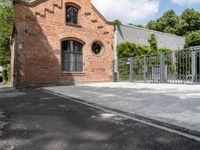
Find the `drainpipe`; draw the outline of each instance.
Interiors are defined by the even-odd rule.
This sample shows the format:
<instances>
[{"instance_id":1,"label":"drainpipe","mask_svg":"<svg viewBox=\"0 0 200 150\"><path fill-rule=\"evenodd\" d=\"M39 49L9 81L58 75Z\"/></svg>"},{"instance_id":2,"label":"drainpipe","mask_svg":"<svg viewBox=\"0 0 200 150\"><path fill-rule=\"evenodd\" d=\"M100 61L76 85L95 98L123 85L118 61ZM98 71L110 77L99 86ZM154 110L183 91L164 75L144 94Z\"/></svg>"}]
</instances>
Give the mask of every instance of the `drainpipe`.
<instances>
[{"instance_id":1,"label":"drainpipe","mask_svg":"<svg viewBox=\"0 0 200 150\"><path fill-rule=\"evenodd\" d=\"M117 52L118 38L118 25L115 26L114 42L114 53L113 68L113 81L116 82L118 81L118 65Z\"/></svg>"}]
</instances>

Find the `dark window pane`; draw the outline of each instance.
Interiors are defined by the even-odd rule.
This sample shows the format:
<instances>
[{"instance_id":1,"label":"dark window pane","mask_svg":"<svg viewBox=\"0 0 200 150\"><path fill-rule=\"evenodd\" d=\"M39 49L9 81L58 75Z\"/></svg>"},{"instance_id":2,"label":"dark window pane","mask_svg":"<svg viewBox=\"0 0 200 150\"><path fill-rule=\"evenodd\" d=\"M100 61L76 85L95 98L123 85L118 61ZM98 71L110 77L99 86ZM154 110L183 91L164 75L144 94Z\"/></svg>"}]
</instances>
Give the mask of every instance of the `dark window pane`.
<instances>
[{"instance_id":1,"label":"dark window pane","mask_svg":"<svg viewBox=\"0 0 200 150\"><path fill-rule=\"evenodd\" d=\"M92 52L96 54L100 54L102 47L98 42L94 42L92 45Z\"/></svg>"},{"instance_id":2,"label":"dark window pane","mask_svg":"<svg viewBox=\"0 0 200 150\"><path fill-rule=\"evenodd\" d=\"M71 40L67 40L62 42L62 71L75 72L81 72L83 68L82 50L83 45L80 43L76 41Z\"/></svg>"},{"instance_id":3,"label":"dark window pane","mask_svg":"<svg viewBox=\"0 0 200 150\"><path fill-rule=\"evenodd\" d=\"M66 6L66 22L69 23L77 24L78 22L78 9L76 7L70 6Z\"/></svg>"}]
</instances>

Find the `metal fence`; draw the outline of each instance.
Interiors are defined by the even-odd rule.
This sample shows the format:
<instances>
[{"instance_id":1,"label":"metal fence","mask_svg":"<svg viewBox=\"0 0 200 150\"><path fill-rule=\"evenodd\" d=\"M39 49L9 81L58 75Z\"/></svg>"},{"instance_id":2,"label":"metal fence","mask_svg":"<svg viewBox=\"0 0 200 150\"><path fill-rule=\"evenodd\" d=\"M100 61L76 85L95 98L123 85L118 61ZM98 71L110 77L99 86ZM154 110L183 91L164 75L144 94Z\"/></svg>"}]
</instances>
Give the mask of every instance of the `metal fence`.
<instances>
[{"instance_id":1,"label":"metal fence","mask_svg":"<svg viewBox=\"0 0 200 150\"><path fill-rule=\"evenodd\" d=\"M188 84L200 84L200 47L192 47L192 48L181 50L174 51L169 53L164 53L149 55L142 56L130 58L126 58L120 59L118 61L118 81L144 82L147 83L165 83Z\"/></svg>"}]
</instances>

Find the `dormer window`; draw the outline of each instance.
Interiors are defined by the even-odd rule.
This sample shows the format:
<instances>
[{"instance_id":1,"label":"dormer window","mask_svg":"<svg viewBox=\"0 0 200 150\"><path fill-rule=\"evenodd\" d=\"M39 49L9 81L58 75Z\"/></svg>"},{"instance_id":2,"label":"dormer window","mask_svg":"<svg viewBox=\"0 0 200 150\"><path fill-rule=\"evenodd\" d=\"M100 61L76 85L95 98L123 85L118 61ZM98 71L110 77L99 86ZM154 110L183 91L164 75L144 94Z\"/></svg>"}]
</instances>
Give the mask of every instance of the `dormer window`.
<instances>
[{"instance_id":1,"label":"dormer window","mask_svg":"<svg viewBox=\"0 0 200 150\"><path fill-rule=\"evenodd\" d=\"M66 23L73 24L78 24L78 8L74 6L68 5L66 7Z\"/></svg>"}]
</instances>

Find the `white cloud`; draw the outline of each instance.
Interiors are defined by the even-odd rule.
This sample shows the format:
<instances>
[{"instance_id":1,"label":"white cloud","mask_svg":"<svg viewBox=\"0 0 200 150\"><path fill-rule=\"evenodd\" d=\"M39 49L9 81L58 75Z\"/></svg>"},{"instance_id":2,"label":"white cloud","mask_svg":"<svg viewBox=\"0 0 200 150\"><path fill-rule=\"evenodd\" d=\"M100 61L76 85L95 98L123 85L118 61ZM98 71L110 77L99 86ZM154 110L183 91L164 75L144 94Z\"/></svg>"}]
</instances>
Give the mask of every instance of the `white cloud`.
<instances>
[{"instance_id":1,"label":"white cloud","mask_svg":"<svg viewBox=\"0 0 200 150\"><path fill-rule=\"evenodd\" d=\"M172 0L172 2L178 5L189 5L195 3L200 3L200 0Z\"/></svg>"},{"instance_id":2,"label":"white cloud","mask_svg":"<svg viewBox=\"0 0 200 150\"><path fill-rule=\"evenodd\" d=\"M123 23L127 24L128 23L133 23L137 21L141 21L149 17L154 15L158 12L159 6L159 0L92 0L92 2L97 9L109 20L111 21L115 19L120 19Z\"/></svg>"}]
</instances>

